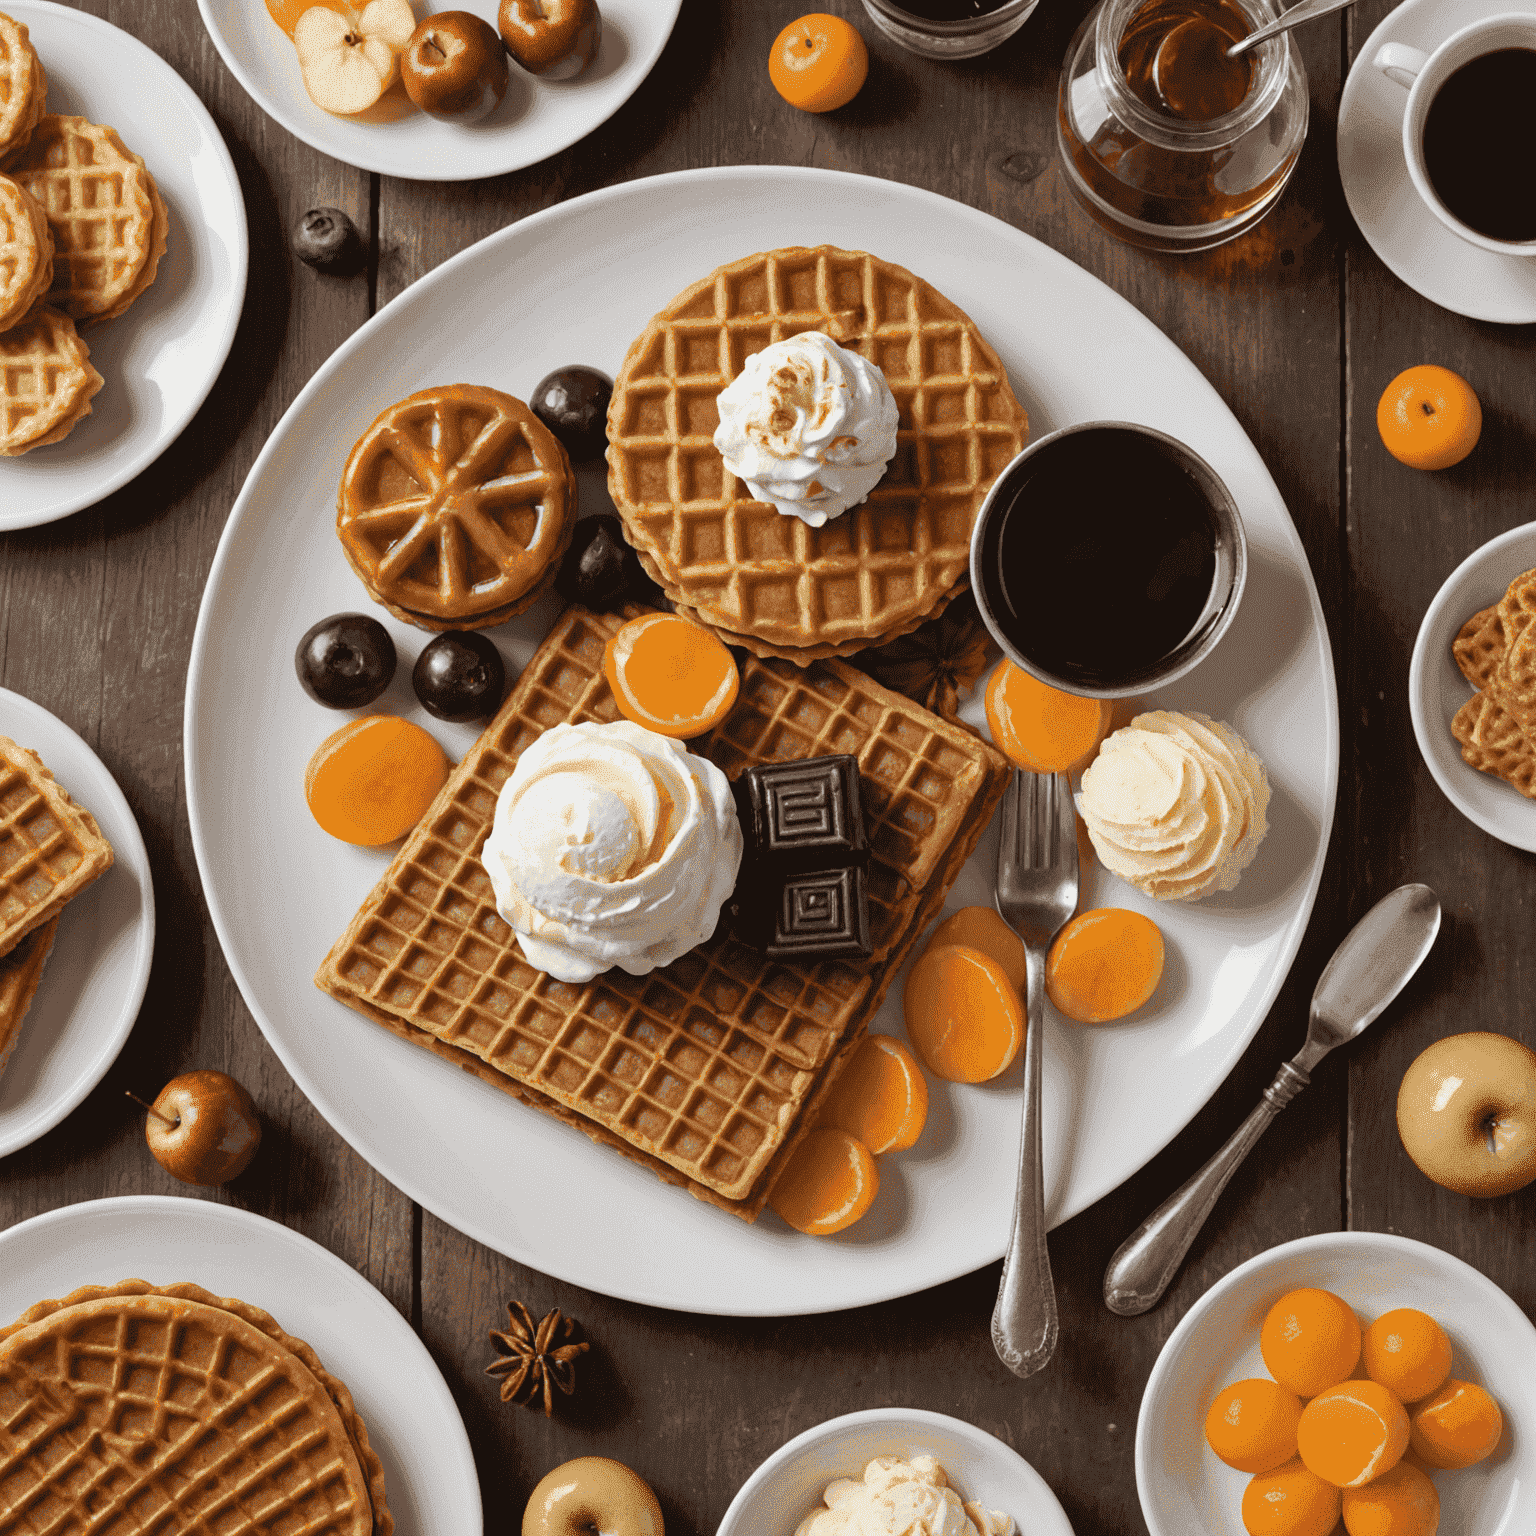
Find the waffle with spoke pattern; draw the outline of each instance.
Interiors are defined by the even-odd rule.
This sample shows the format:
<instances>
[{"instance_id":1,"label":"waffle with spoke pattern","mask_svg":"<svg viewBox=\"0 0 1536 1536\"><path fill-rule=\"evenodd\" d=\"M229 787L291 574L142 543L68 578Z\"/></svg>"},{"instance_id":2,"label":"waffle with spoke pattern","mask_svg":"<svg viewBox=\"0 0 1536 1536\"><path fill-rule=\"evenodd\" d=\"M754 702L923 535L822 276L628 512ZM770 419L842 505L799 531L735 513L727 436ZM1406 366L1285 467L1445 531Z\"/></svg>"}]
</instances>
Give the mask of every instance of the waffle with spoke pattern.
<instances>
[{"instance_id":1,"label":"waffle with spoke pattern","mask_svg":"<svg viewBox=\"0 0 1536 1536\"><path fill-rule=\"evenodd\" d=\"M814 659L823 646L860 648L911 630L966 581L971 530L987 489L1024 444L1028 423L997 356L965 314L920 278L872 255L824 247L769 251L726 265L674 299L631 346L615 383L608 421L610 490L630 538L669 597L740 643L760 642L795 660ZM719 393L763 347L809 329L820 331L881 367L899 407L897 455L866 501L817 529L758 501L727 471L713 442Z\"/></svg>"},{"instance_id":2,"label":"waffle with spoke pattern","mask_svg":"<svg viewBox=\"0 0 1536 1536\"><path fill-rule=\"evenodd\" d=\"M523 749L556 723L619 718L602 671L603 647L625 618L572 608L555 625L494 721L466 757L320 968L316 984L358 1011L580 1128L710 1202L754 1220L776 1173L921 930L934 915L993 812L1009 774L1005 759L978 739L834 660L802 671L783 662L747 660L737 703L725 721L696 748L733 776L752 763L842 753L858 756L871 854L868 887L874 956L868 961L775 962L722 931L671 965L640 978L612 970L585 985L562 984L529 966L500 915L479 857L500 791Z\"/></svg>"},{"instance_id":3,"label":"waffle with spoke pattern","mask_svg":"<svg viewBox=\"0 0 1536 1536\"><path fill-rule=\"evenodd\" d=\"M109 1287L87 1286L58 1301L40 1302L0 1334L0 1527L10 1536L309 1536L389 1536L394 1527L384 1499L383 1470L346 1387L327 1374L309 1346L288 1336L268 1314L237 1300L217 1297L191 1284L159 1288L131 1279Z\"/></svg>"}]
</instances>

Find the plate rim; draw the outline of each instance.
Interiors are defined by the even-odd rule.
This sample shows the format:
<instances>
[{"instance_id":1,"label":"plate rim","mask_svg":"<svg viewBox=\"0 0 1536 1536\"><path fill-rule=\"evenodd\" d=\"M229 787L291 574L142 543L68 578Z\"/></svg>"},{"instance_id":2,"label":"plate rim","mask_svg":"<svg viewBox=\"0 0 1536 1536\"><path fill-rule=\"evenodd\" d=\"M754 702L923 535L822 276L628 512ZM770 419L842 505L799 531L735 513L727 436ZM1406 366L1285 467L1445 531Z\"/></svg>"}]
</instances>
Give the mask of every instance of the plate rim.
<instances>
[{"instance_id":1,"label":"plate rim","mask_svg":"<svg viewBox=\"0 0 1536 1536\"><path fill-rule=\"evenodd\" d=\"M192 116L198 121L214 147L230 194L234 220L236 281L228 287L234 302L228 303L223 328L214 346L203 353L212 364L185 412L167 418L161 433L136 456L112 472L102 485L72 505L48 509L43 516L0 514L0 532L46 525L95 506L149 468L178 440L208 399L228 360L243 311L249 272L250 237L243 190L224 136L199 96L167 61L133 34L92 13L50 0L14 0L11 11L24 23L29 12L40 12L77 22L111 35L115 47L126 39L130 55L137 48L167 75ZM206 207L200 200L196 211L201 217Z\"/></svg>"},{"instance_id":2,"label":"plate rim","mask_svg":"<svg viewBox=\"0 0 1536 1536\"><path fill-rule=\"evenodd\" d=\"M671 5L672 15L654 48L637 73L632 87L598 118L573 136L529 158L515 157L491 169L462 172L438 164L430 171L411 171L385 159L375 160L370 156L343 158L313 136L303 125L261 89L237 57L232 46L212 17L212 0L196 0L200 19L220 58L253 103L263 114L310 148L340 163L370 174L388 175L411 181L466 182L510 174L535 166L584 140L604 124L627 103L651 73L670 40L681 10L682 0L646 0L647 4Z\"/></svg>"},{"instance_id":3,"label":"plate rim","mask_svg":"<svg viewBox=\"0 0 1536 1536\"><path fill-rule=\"evenodd\" d=\"M152 869L136 816L116 780L101 758L74 729L35 701L10 689L0 687L0 711L19 708L22 714L33 710L69 734L87 762L98 768L114 808L131 832L125 849L121 842L113 842L114 864L122 859L130 866L140 891L141 913L135 940L134 968L123 998L121 1014L96 1061L70 1091L43 1113L41 1122L15 1140L0 1135L0 1161L21 1150L56 1128L94 1090L114 1064L137 1021L147 988L155 948L156 914ZM96 810L86 807L99 820Z\"/></svg>"},{"instance_id":4,"label":"plate rim","mask_svg":"<svg viewBox=\"0 0 1536 1536\"><path fill-rule=\"evenodd\" d=\"M301 1070L267 1023L264 1010L252 1004L244 969L231 956L224 913L209 872L216 867L204 839L200 772L197 763L203 660L210 643L210 597L232 557L233 535L248 507L248 494L277 455L291 426L378 328L390 323L395 306L456 279L459 266L481 258L487 245L523 241L576 209L635 195L638 186L659 193L669 186L718 179L749 182L780 177L891 192L944 210L946 216L1001 230L1031 247L1034 258L1094 284L1125 326L1137 328L1178 353L1243 439L1275 505L1284 512L1283 529L1308 593L1312 643L1320 654L1327 728L1322 759L1326 801L1312 867L1303 881L1286 957L1273 971L1255 1006L1251 1031L1230 1043L1213 1075L1211 1091L1137 1166L1142 1168L1189 1124L1220 1086L1257 1034L1299 952L1320 888L1337 801L1340 737L1337 691L1330 640L1318 590L1294 521L1256 446L1231 409L1182 350L1128 300L1088 270L1035 237L983 211L931 191L862 174L820 168L757 164L686 169L605 187L550 207L494 232L444 261L395 297L342 343L305 385L266 440L230 512L203 591L189 662L184 704L183 749L189 822L204 895L226 964L260 1029L301 1090L320 1108L309 1075ZM600 1284L543 1254L508 1253L508 1237L444 1214L437 1199L423 1198L422 1180L415 1176L396 1179L395 1170L385 1175L413 1200L475 1241L569 1283L645 1305L726 1316L804 1315L801 1310L677 1299L634 1286L611 1290L611 1278ZM889 1289L810 1310L819 1313L867 1305L942 1283L942 1277ZM1114 1183L1093 1191L1071 1214L1087 1208L1138 1170L1132 1169ZM339 1132L374 1167L370 1155ZM1002 1257L1002 1240L991 1260Z\"/></svg>"}]
</instances>

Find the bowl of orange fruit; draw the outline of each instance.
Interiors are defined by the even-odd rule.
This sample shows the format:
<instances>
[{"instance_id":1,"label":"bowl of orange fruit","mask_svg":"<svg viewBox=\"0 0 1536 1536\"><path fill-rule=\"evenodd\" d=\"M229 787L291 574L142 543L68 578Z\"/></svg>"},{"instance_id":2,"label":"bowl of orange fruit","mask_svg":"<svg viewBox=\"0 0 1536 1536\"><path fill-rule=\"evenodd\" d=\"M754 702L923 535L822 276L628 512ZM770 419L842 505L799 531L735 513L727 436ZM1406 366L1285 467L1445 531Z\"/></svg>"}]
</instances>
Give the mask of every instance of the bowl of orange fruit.
<instances>
[{"instance_id":1,"label":"bowl of orange fruit","mask_svg":"<svg viewBox=\"0 0 1536 1536\"><path fill-rule=\"evenodd\" d=\"M1509 1296L1471 1266L1430 1245L1389 1233L1345 1232L1302 1238L1257 1255L1220 1281L1193 1306L1163 1347L1143 1395L1135 1443L1138 1493L1151 1536L1434 1536L1509 1536L1536 1527L1536 1329Z\"/></svg>"}]
</instances>

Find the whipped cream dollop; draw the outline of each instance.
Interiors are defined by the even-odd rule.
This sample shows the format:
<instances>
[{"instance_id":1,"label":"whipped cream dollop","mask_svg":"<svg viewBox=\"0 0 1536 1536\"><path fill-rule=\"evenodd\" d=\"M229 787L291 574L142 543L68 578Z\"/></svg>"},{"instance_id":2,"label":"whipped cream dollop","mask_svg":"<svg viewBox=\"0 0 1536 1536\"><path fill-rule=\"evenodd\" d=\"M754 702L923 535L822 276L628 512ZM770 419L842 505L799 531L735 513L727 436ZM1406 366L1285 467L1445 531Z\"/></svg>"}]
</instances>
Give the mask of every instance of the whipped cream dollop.
<instances>
[{"instance_id":1,"label":"whipped cream dollop","mask_svg":"<svg viewBox=\"0 0 1536 1536\"><path fill-rule=\"evenodd\" d=\"M808 330L747 357L743 371L717 397L720 421L713 438L729 472L745 482L753 497L818 528L866 498L896 453L898 407L879 367L818 332Z\"/></svg>"},{"instance_id":2,"label":"whipped cream dollop","mask_svg":"<svg viewBox=\"0 0 1536 1536\"><path fill-rule=\"evenodd\" d=\"M861 1479L839 1479L828 1486L823 1497L825 1508L814 1511L801 1522L795 1536L1013 1536L1014 1522L1007 1514L988 1510L979 1503L963 1503L934 1456L916 1455L909 1462L894 1454L874 1458L867 1466Z\"/></svg>"},{"instance_id":3,"label":"whipped cream dollop","mask_svg":"<svg viewBox=\"0 0 1536 1536\"><path fill-rule=\"evenodd\" d=\"M499 913L515 931L528 961L562 982L583 983L615 965L636 976L670 963L713 933L721 907L733 889L744 846L729 781L721 770L675 741L628 721L554 726L525 751L500 791L492 827L481 856L493 886Z\"/></svg>"},{"instance_id":4,"label":"whipped cream dollop","mask_svg":"<svg viewBox=\"0 0 1536 1536\"><path fill-rule=\"evenodd\" d=\"M1235 886L1266 833L1270 790L1264 766L1247 742L1231 727L1202 714L1160 711L1140 715L1105 740L1096 758L1085 771L1076 804L1103 865L1155 899L1191 901Z\"/></svg>"}]
</instances>

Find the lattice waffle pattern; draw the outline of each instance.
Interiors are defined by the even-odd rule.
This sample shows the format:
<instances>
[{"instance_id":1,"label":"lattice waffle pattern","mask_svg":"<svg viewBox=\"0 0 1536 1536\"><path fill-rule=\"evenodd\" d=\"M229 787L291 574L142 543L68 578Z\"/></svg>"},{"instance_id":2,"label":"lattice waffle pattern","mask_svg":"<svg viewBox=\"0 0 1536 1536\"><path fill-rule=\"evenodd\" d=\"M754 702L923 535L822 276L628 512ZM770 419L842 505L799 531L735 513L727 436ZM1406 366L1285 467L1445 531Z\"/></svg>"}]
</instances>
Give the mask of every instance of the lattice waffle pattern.
<instances>
[{"instance_id":1,"label":"lattice waffle pattern","mask_svg":"<svg viewBox=\"0 0 1536 1536\"><path fill-rule=\"evenodd\" d=\"M26 147L6 168L46 210L55 245L55 267L49 302L76 319L102 320L120 316L153 280L168 239L168 213L142 158L130 151L113 128L91 123L83 117L50 114L42 117Z\"/></svg>"},{"instance_id":2,"label":"lattice waffle pattern","mask_svg":"<svg viewBox=\"0 0 1536 1536\"><path fill-rule=\"evenodd\" d=\"M53 242L45 213L40 204L15 180L0 174L0 332L18 323L51 284L53 267Z\"/></svg>"},{"instance_id":3,"label":"lattice waffle pattern","mask_svg":"<svg viewBox=\"0 0 1536 1536\"><path fill-rule=\"evenodd\" d=\"M7 954L0 957L0 1075L4 1070L20 1038L21 1026L35 994L56 935L59 919L57 915L27 935Z\"/></svg>"},{"instance_id":4,"label":"lattice waffle pattern","mask_svg":"<svg viewBox=\"0 0 1536 1536\"><path fill-rule=\"evenodd\" d=\"M0 164L23 149L46 110L47 78L30 42L26 25L0 12Z\"/></svg>"},{"instance_id":5,"label":"lattice waffle pattern","mask_svg":"<svg viewBox=\"0 0 1536 1536\"><path fill-rule=\"evenodd\" d=\"M18 324L0 334L0 378L3 382L0 410L0 456L16 456L62 440L92 409L91 401L105 381L89 360L89 350L70 317L46 307L36 307Z\"/></svg>"},{"instance_id":6,"label":"lattice waffle pattern","mask_svg":"<svg viewBox=\"0 0 1536 1536\"><path fill-rule=\"evenodd\" d=\"M1452 646L1453 656L1462 673L1473 687L1480 690L1486 688L1505 652L1505 639L1497 605L1491 605L1476 614L1464 624Z\"/></svg>"},{"instance_id":7,"label":"lattice waffle pattern","mask_svg":"<svg viewBox=\"0 0 1536 1536\"><path fill-rule=\"evenodd\" d=\"M337 532L349 562L374 598L407 622L430 629L489 628L523 612L550 588L573 532L577 508L577 486L564 448L523 401L484 386L454 385L424 389L385 410L356 443L345 467L338 495Z\"/></svg>"},{"instance_id":8,"label":"lattice waffle pattern","mask_svg":"<svg viewBox=\"0 0 1536 1536\"><path fill-rule=\"evenodd\" d=\"M162 1289L128 1280L115 1287L88 1287L59 1302L40 1303L0 1337L0 1527L10 1536L171 1536L386 1536L394 1527L384 1500L382 1470L346 1388L327 1375L307 1345L289 1338L266 1313L186 1284Z\"/></svg>"},{"instance_id":9,"label":"lattice waffle pattern","mask_svg":"<svg viewBox=\"0 0 1536 1536\"><path fill-rule=\"evenodd\" d=\"M554 724L619 718L602 671L603 648L627 615L595 615L573 607L554 627L496 718L472 749L319 970L317 984L367 1016L433 1049L724 1208L752 1220L814 1106L864 1028L919 930L936 911L990 817L1007 779L1006 762L989 747L835 661L801 672L785 663L746 661L737 706L699 749L732 774L755 762L847 751L859 757L871 849L869 885L873 960L790 965L768 960L723 931L669 966L641 978L611 970L585 986L560 983L529 966L500 915L479 857L501 788L525 747Z\"/></svg>"},{"instance_id":10,"label":"lattice waffle pattern","mask_svg":"<svg viewBox=\"0 0 1536 1536\"><path fill-rule=\"evenodd\" d=\"M793 652L849 642L857 649L910 630L966 577L973 520L995 477L1024 445L1028 422L998 358L963 312L921 279L870 254L821 247L773 250L724 266L668 304L630 348L616 381L608 418L610 490L631 542L647 557L665 593L723 631ZM754 352L808 329L821 331L882 367L899 407L897 455L867 501L816 529L761 503L727 471L712 439L719 419L716 398Z\"/></svg>"},{"instance_id":11,"label":"lattice waffle pattern","mask_svg":"<svg viewBox=\"0 0 1536 1536\"><path fill-rule=\"evenodd\" d=\"M1480 691L1458 711L1451 724L1464 760L1478 770L1502 778L1523 795L1536 800L1536 569L1519 574L1509 585L1500 602L1471 616L1452 644L1452 654L1463 674Z\"/></svg>"},{"instance_id":12,"label":"lattice waffle pattern","mask_svg":"<svg viewBox=\"0 0 1536 1536\"><path fill-rule=\"evenodd\" d=\"M104 873L113 864L113 851L92 817L69 797L37 755L0 735L0 956L9 952L28 933L56 916L65 905Z\"/></svg>"}]
</instances>

